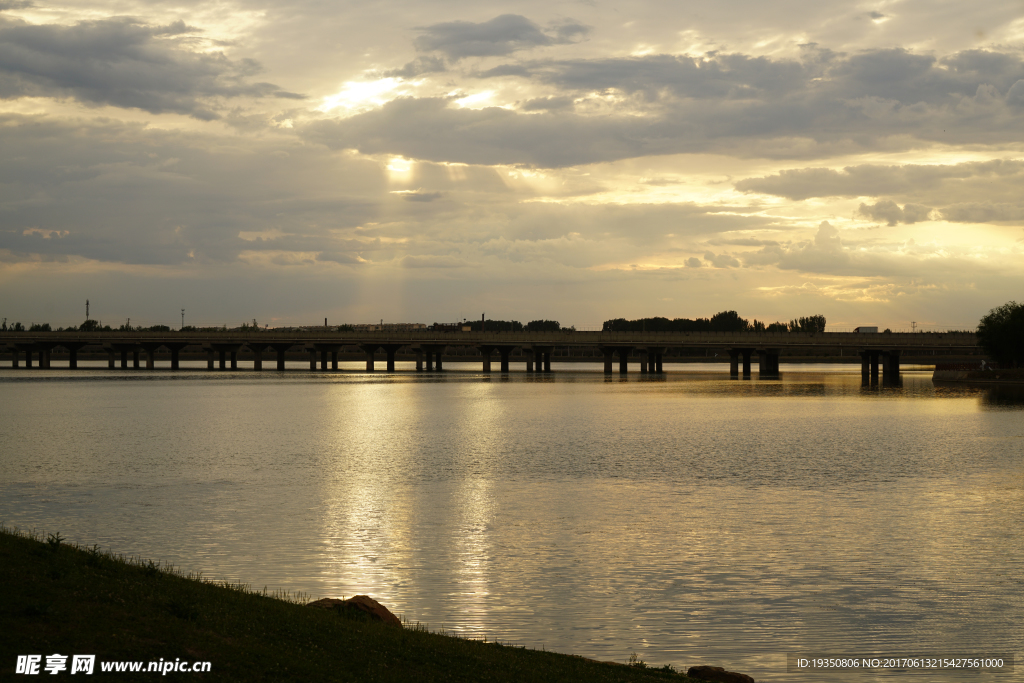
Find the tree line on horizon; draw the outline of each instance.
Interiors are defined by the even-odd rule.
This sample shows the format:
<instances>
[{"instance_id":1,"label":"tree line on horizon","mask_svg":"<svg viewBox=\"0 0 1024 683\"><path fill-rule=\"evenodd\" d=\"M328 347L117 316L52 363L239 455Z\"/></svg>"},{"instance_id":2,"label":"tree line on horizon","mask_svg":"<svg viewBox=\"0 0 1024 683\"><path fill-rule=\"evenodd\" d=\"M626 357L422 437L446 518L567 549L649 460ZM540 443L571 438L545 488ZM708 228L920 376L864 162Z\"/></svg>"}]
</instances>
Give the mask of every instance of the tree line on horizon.
<instances>
[{"instance_id":1,"label":"tree line on horizon","mask_svg":"<svg viewBox=\"0 0 1024 683\"><path fill-rule=\"evenodd\" d=\"M814 315L796 318L787 323L777 321L769 324L755 319L751 321L741 317L735 310L718 312L711 317L694 319L682 318L670 319L662 317L644 318L633 320L621 318L605 321L601 330L607 332L765 332L784 332L821 333L825 331L826 319L824 315Z\"/></svg>"}]
</instances>

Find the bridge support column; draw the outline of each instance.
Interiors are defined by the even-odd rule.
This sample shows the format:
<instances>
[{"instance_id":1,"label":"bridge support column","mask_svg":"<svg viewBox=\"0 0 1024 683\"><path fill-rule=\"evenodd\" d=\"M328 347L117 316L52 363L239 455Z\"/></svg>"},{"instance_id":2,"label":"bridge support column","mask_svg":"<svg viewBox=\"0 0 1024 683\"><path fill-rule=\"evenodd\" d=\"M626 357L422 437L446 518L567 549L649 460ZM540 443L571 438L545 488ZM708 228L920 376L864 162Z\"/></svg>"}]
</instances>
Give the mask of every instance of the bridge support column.
<instances>
[{"instance_id":1,"label":"bridge support column","mask_svg":"<svg viewBox=\"0 0 1024 683\"><path fill-rule=\"evenodd\" d=\"M500 369L502 373L509 373L509 356L514 347L499 347L500 361Z\"/></svg>"},{"instance_id":2,"label":"bridge support column","mask_svg":"<svg viewBox=\"0 0 1024 683\"><path fill-rule=\"evenodd\" d=\"M880 353L877 351L870 351L871 361L871 382L877 384L879 380L879 359Z\"/></svg>"},{"instance_id":3,"label":"bridge support column","mask_svg":"<svg viewBox=\"0 0 1024 683\"><path fill-rule=\"evenodd\" d=\"M339 351L335 349L331 351L331 367L332 371L338 371L338 359Z\"/></svg>"},{"instance_id":4,"label":"bridge support column","mask_svg":"<svg viewBox=\"0 0 1024 683\"><path fill-rule=\"evenodd\" d=\"M640 367L640 374L646 374L648 373L650 358L650 352L648 351L641 356Z\"/></svg>"},{"instance_id":5,"label":"bridge support column","mask_svg":"<svg viewBox=\"0 0 1024 683\"><path fill-rule=\"evenodd\" d=\"M329 352L325 349L321 349L320 354L320 371L326 371L328 367L328 354Z\"/></svg>"},{"instance_id":6,"label":"bridge support column","mask_svg":"<svg viewBox=\"0 0 1024 683\"><path fill-rule=\"evenodd\" d=\"M237 370L237 350L229 350L230 358L230 370Z\"/></svg>"},{"instance_id":7,"label":"bridge support column","mask_svg":"<svg viewBox=\"0 0 1024 683\"><path fill-rule=\"evenodd\" d=\"M291 348L292 344L288 343L278 343L270 345L274 348L276 356L276 369L279 371L284 371L285 369L287 351Z\"/></svg>"},{"instance_id":8,"label":"bridge support column","mask_svg":"<svg viewBox=\"0 0 1024 683\"><path fill-rule=\"evenodd\" d=\"M730 359L730 379L739 379L739 351L735 349L729 349L728 352Z\"/></svg>"},{"instance_id":9,"label":"bridge support column","mask_svg":"<svg viewBox=\"0 0 1024 683\"><path fill-rule=\"evenodd\" d=\"M316 349L309 349L309 367L310 371L316 371L316 361L317 363L316 354Z\"/></svg>"},{"instance_id":10,"label":"bridge support column","mask_svg":"<svg viewBox=\"0 0 1024 683\"><path fill-rule=\"evenodd\" d=\"M386 368L387 372L395 372L395 360L397 352L404 344L382 344L381 347L385 351L386 357Z\"/></svg>"},{"instance_id":11,"label":"bridge support column","mask_svg":"<svg viewBox=\"0 0 1024 683\"><path fill-rule=\"evenodd\" d=\"M12 348L11 350L11 354L12 368L19 368L19 350Z\"/></svg>"},{"instance_id":12,"label":"bridge support column","mask_svg":"<svg viewBox=\"0 0 1024 683\"><path fill-rule=\"evenodd\" d=\"M180 351L187 344L181 343L169 343L164 345L170 349L171 355L171 370L178 370L180 366Z\"/></svg>"},{"instance_id":13,"label":"bridge support column","mask_svg":"<svg viewBox=\"0 0 1024 683\"><path fill-rule=\"evenodd\" d=\"M485 345L478 347L482 357L482 372L489 373L492 371L491 364L491 355L495 347Z\"/></svg>"},{"instance_id":14,"label":"bridge support column","mask_svg":"<svg viewBox=\"0 0 1024 683\"><path fill-rule=\"evenodd\" d=\"M358 346L363 350L366 355L366 372L375 372L375 353L378 347L376 344L362 344Z\"/></svg>"},{"instance_id":15,"label":"bridge support column","mask_svg":"<svg viewBox=\"0 0 1024 683\"><path fill-rule=\"evenodd\" d=\"M759 379L777 379L779 376L779 361L780 349L766 349L757 349L759 364Z\"/></svg>"},{"instance_id":16,"label":"bridge support column","mask_svg":"<svg viewBox=\"0 0 1024 683\"><path fill-rule=\"evenodd\" d=\"M547 374L551 372L551 352L549 351L544 353L544 370Z\"/></svg>"},{"instance_id":17,"label":"bridge support column","mask_svg":"<svg viewBox=\"0 0 1024 683\"><path fill-rule=\"evenodd\" d=\"M614 353L614 349L609 347L602 347L602 351L604 358L604 373L610 375L613 371Z\"/></svg>"},{"instance_id":18,"label":"bridge support column","mask_svg":"<svg viewBox=\"0 0 1024 683\"><path fill-rule=\"evenodd\" d=\"M132 350L133 364L133 368L137 369L140 368L140 354L138 350Z\"/></svg>"},{"instance_id":19,"label":"bridge support column","mask_svg":"<svg viewBox=\"0 0 1024 683\"><path fill-rule=\"evenodd\" d=\"M218 369L222 371L226 369L226 362L227 352L223 349L218 350Z\"/></svg>"},{"instance_id":20,"label":"bridge support column","mask_svg":"<svg viewBox=\"0 0 1024 683\"><path fill-rule=\"evenodd\" d=\"M620 374L628 374L628 358L632 349L629 347L623 347L618 349L619 357L619 370Z\"/></svg>"},{"instance_id":21,"label":"bridge support column","mask_svg":"<svg viewBox=\"0 0 1024 683\"><path fill-rule=\"evenodd\" d=\"M663 371L663 353L659 351L656 355L656 372L662 375Z\"/></svg>"},{"instance_id":22,"label":"bridge support column","mask_svg":"<svg viewBox=\"0 0 1024 683\"><path fill-rule=\"evenodd\" d=\"M861 378L862 384L867 385L870 380L870 353L867 351L860 351L859 355L861 359Z\"/></svg>"},{"instance_id":23,"label":"bridge support column","mask_svg":"<svg viewBox=\"0 0 1024 683\"><path fill-rule=\"evenodd\" d=\"M211 371L215 369L215 352L213 348L209 348L207 351L208 358L207 359L207 368Z\"/></svg>"},{"instance_id":24,"label":"bridge support column","mask_svg":"<svg viewBox=\"0 0 1024 683\"><path fill-rule=\"evenodd\" d=\"M78 349L76 348L69 348L69 369L77 369L78 365L77 364L78 357L77 359Z\"/></svg>"},{"instance_id":25,"label":"bridge support column","mask_svg":"<svg viewBox=\"0 0 1024 683\"><path fill-rule=\"evenodd\" d=\"M438 372L442 371L442 355L447 345L441 344L424 344L420 346L426 355L426 369L428 372L436 369ZM436 361L436 368L433 367L432 361Z\"/></svg>"},{"instance_id":26,"label":"bridge support column","mask_svg":"<svg viewBox=\"0 0 1024 683\"><path fill-rule=\"evenodd\" d=\"M749 349L745 349L742 351L743 363L743 379L751 379L751 361L752 351Z\"/></svg>"},{"instance_id":27,"label":"bridge support column","mask_svg":"<svg viewBox=\"0 0 1024 683\"><path fill-rule=\"evenodd\" d=\"M416 371L423 371L423 352L421 348L415 348L416 364Z\"/></svg>"},{"instance_id":28,"label":"bridge support column","mask_svg":"<svg viewBox=\"0 0 1024 683\"><path fill-rule=\"evenodd\" d=\"M524 349L526 358L525 364L525 368L526 372L530 373L534 372L534 363L537 354L535 349Z\"/></svg>"},{"instance_id":29,"label":"bridge support column","mask_svg":"<svg viewBox=\"0 0 1024 683\"><path fill-rule=\"evenodd\" d=\"M891 386L895 386L899 384L900 376L900 350L891 350L884 353L883 376L883 382Z\"/></svg>"}]
</instances>

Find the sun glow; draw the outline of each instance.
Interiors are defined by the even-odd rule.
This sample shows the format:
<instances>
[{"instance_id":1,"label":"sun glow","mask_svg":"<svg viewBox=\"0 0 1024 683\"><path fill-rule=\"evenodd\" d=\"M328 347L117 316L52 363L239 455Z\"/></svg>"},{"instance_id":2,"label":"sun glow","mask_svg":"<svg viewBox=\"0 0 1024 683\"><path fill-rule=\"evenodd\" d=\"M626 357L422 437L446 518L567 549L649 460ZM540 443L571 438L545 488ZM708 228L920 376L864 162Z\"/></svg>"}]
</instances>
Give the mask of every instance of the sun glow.
<instances>
[{"instance_id":1,"label":"sun glow","mask_svg":"<svg viewBox=\"0 0 1024 683\"><path fill-rule=\"evenodd\" d=\"M390 77L373 81L352 81L346 82L338 93L325 97L323 102L317 110L325 113L340 109L347 113L353 114L368 110L382 105L398 96L406 93L406 89L399 89L405 84L402 80Z\"/></svg>"}]
</instances>

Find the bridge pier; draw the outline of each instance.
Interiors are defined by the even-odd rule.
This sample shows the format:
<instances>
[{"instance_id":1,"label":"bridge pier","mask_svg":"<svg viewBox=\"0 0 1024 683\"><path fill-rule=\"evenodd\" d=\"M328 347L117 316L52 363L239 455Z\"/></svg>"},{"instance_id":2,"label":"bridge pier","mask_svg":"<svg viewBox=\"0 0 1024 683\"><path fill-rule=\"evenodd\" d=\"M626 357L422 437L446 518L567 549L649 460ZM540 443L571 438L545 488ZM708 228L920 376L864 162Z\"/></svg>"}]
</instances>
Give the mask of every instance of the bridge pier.
<instances>
[{"instance_id":1,"label":"bridge pier","mask_svg":"<svg viewBox=\"0 0 1024 683\"><path fill-rule=\"evenodd\" d=\"M779 369L779 358L781 350L777 348L764 348L757 351L759 362L759 379L778 379L780 374Z\"/></svg>"},{"instance_id":2,"label":"bridge pier","mask_svg":"<svg viewBox=\"0 0 1024 683\"><path fill-rule=\"evenodd\" d=\"M491 373L491 355L494 349L494 346L484 345L477 347L482 356L482 372L487 373Z\"/></svg>"},{"instance_id":3,"label":"bridge pier","mask_svg":"<svg viewBox=\"0 0 1024 683\"><path fill-rule=\"evenodd\" d=\"M890 350L883 352L884 361L883 368L883 383L891 386L895 386L899 384L900 376L900 350Z\"/></svg>"},{"instance_id":4,"label":"bridge pier","mask_svg":"<svg viewBox=\"0 0 1024 683\"><path fill-rule=\"evenodd\" d=\"M508 346L498 347L500 358L500 371L503 373L509 373L509 358L511 351L516 347Z\"/></svg>"},{"instance_id":5,"label":"bridge pier","mask_svg":"<svg viewBox=\"0 0 1024 683\"><path fill-rule=\"evenodd\" d=\"M315 371L317 361L316 352L315 348L308 349L309 357L309 367L310 371Z\"/></svg>"},{"instance_id":6,"label":"bridge pier","mask_svg":"<svg viewBox=\"0 0 1024 683\"><path fill-rule=\"evenodd\" d=\"M78 369L78 351L86 344L83 342L65 342L61 344L69 351L69 369Z\"/></svg>"},{"instance_id":7,"label":"bridge pier","mask_svg":"<svg viewBox=\"0 0 1024 683\"><path fill-rule=\"evenodd\" d=\"M375 353L379 345L375 344L360 344L359 348L363 350L366 354L366 372L374 372L375 369L374 364L375 358L374 360Z\"/></svg>"},{"instance_id":8,"label":"bridge pier","mask_svg":"<svg viewBox=\"0 0 1024 683\"><path fill-rule=\"evenodd\" d=\"M624 375L628 373L628 359L629 355L632 350L632 347L621 347L618 349L619 357L619 370L620 374Z\"/></svg>"},{"instance_id":9,"label":"bridge pier","mask_svg":"<svg viewBox=\"0 0 1024 683\"><path fill-rule=\"evenodd\" d=\"M418 347L415 349L416 363L416 371L423 371L423 352L422 348Z\"/></svg>"},{"instance_id":10,"label":"bridge pier","mask_svg":"<svg viewBox=\"0 0 1024 683\"><path fill-rule=\"evenodd\" d=\"M276 355L276 369L279 371L285 371L286 355L287 351L294 345L290 343L274 343L270 345L275 351Z\"/></svg>"},{"instance_id":11,"label":"bridge pier","mask_svg":"<svg viewBox=\"0 0 1024 683\"><path fill-rule=\"evenodd\" d=\"M422 349L426 355L426 370L429 372L434 370L434 362L436 359L436 371L440 372L443 369L442 362L443 351L445 350L447 345L443 344L421 344Z\"/></svg>"},{"instance_id":12,"label":"bridge pier","mask_svg":"<svg viewBox=\"0 0 1024 683\"><path fill-rule=\"evenodd\" d=\"M397 351L401 349L404 344L393 344L382 344L380 347L384 349L386 356L386 368L387 372L395 372L395 362Z\"/></svg>"},{"instance_id":13,"label":"bridge pier","mask_svg":"<svg viewBox=\"0 0 1024 683\"><path fill-rule=\"evenodd\" d=\"M601 349L604 357L604 374L611 375L613 371L614 349L609 347L605 347Z\"/></svg>"},{"instance_id":14,"label":"bridge pier","mask_svg":"<svg viewBox=\"0 0 1024 683\"><path fill-rule=\"evenodd\" d=\"M742 365L743 379L751 379L751 357L754 351L754 348L733 348L728 350L730 358L730 379L738 379L738 372L739 358L742 357Z\"/></svg>"},{"instance_id":15,"label":"bridge pier","mask_svg":"<svg viewBox=\"0 0 1024 683\"><path fill-rule=\"evenodd\" d=\"M170 350L171 356L171 370L178 370L180 366L180 350L189 344L182 342L168 342L163 344Z\"/></svg>"},{"instance_id":16,"label":"bridge pier","mask_svg":"<svg viewBox=\"0 0 1024 683\"><path fill-rule=\"evenodd\" d=\"M162 345L161 343L143 342L142 346L146 354L146 368L149 370L155 370L155 356L157 351Z\"/></svg>"},{"instance_id":17,"label":"bridge pier","mask_svg":"<svg viewBox=\"0 0 1024 683\"><path fill-rule=\"evenodd\" d=\"M252 352L254 356L254 371L263 371L262 355L264 350L270 346L270 344L257 342L247 342L246 345Z\"/></svg>"}]
</instances>

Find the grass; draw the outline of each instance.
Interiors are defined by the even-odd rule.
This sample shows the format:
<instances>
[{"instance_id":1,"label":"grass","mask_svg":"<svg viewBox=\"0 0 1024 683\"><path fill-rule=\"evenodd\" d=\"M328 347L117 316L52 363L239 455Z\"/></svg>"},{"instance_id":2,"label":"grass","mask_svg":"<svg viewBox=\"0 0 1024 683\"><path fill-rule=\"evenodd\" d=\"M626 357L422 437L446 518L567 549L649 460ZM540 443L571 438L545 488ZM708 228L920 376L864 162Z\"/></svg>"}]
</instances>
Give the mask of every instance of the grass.
<instances>
[{"instance_id":1,"label":"grass","mask_svg":"<svg viewBox=\"0 0 1024 683\"><path fill-rule=\"evenodd\" d=\"M0 526L0 680L14 674L17 655L46 655L96 654L95 676L102 678L101 661L211 661L210 673L169 673L170 678L224 681L565 681L569 680L610 681L692 680L667 668L651 669L633 653L629 665L601 663L579 657L433 633L418 625L401 629L339 613L303 607L301 597L255 591L245 584L218 583L137 558L129 558L65 543L59 532L44 539ZM118 680L153 680L157 673L107 673Z\"/></svg>"}]
</instances>

